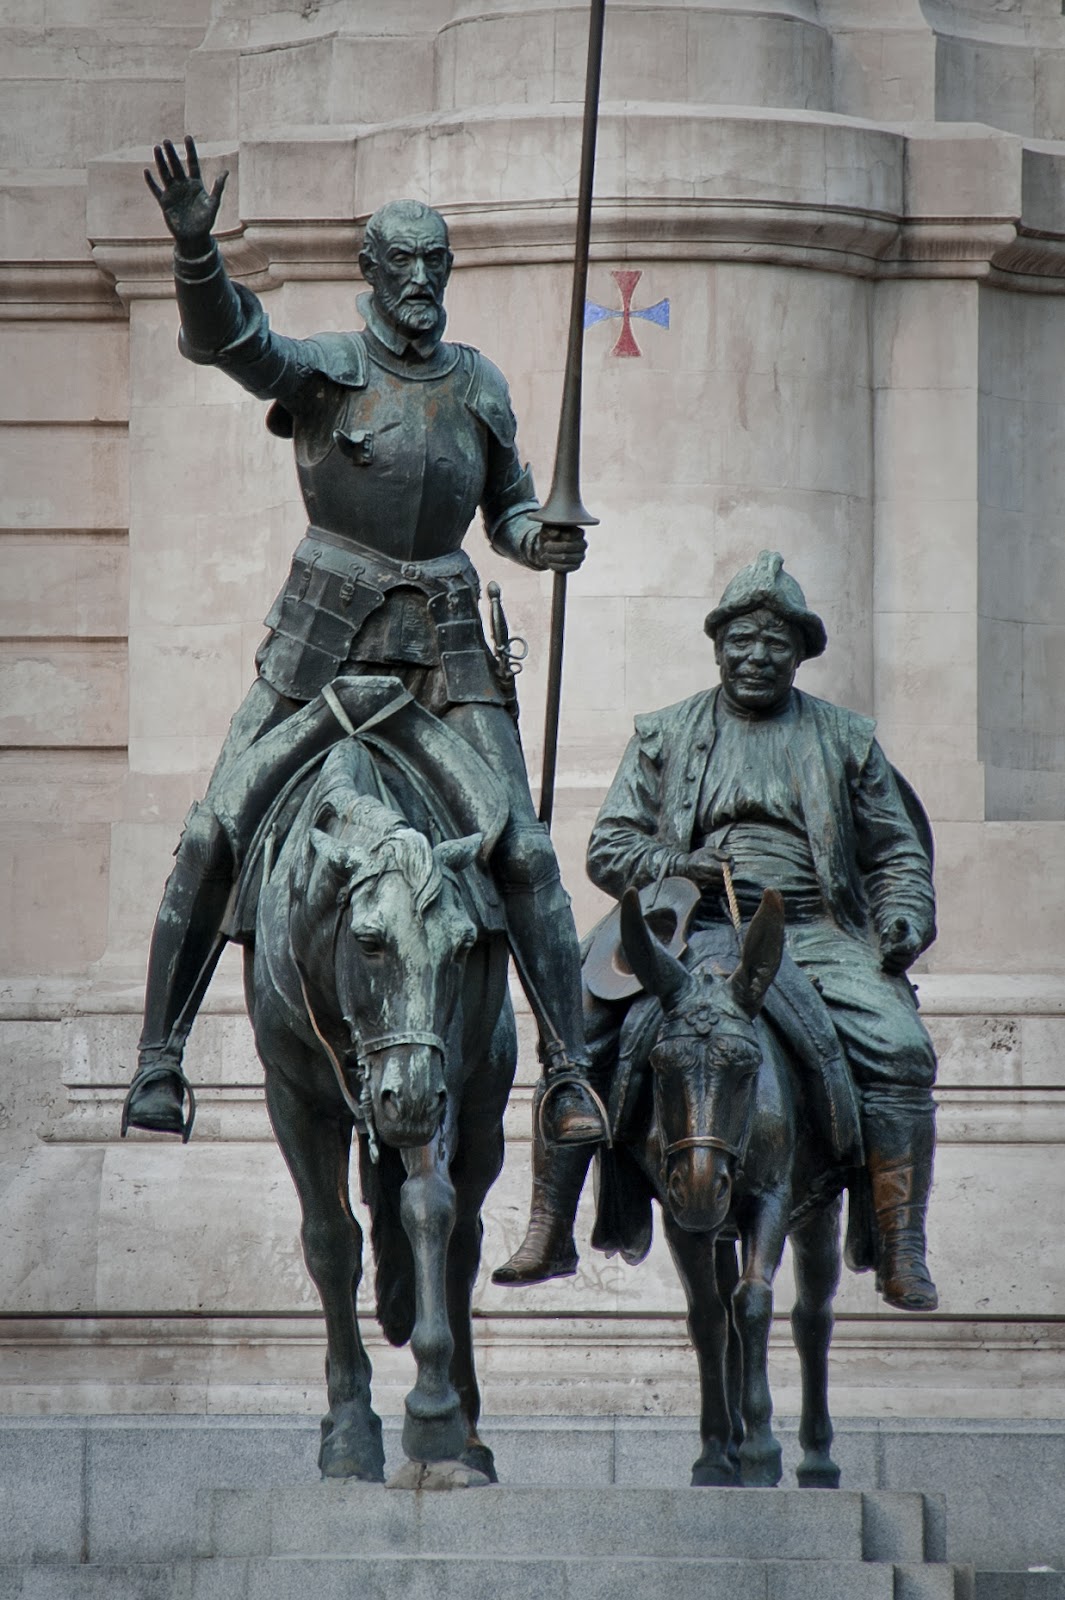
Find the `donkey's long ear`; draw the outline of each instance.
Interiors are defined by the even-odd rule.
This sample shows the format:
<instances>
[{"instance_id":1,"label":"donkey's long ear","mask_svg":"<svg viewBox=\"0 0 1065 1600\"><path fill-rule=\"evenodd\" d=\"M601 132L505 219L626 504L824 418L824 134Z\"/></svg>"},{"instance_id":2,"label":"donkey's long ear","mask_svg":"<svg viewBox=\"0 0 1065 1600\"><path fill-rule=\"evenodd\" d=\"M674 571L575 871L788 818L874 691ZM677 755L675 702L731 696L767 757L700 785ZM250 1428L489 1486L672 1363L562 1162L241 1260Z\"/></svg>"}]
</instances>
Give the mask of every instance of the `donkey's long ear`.
<instances>
[{"instance_id":1,"label":"donkey's long ear","mask_svg":"<svg viewBox=\"0 0 1065 1600\"><path fill-rule=\"evenodd\" d=\"M760 906L753 919L744 941L740 964L729 980L733 995L742 1010L752 1019L760 1010L768 990L776 975L783 955L785 923L784 901L778 891L768 888L763 894Z\"/></svg>"},{"instance_id":2,"label":"donkey's long ear","mask_svg":"<svg viewBox=\"0 0 1065 1600\"><path fill-rule=\"evenodd\" d=\"M686 968L652 934L645 920L637 892L631 888L625 891L621 901L620 924L622 945L633 972L647 991L658 996L667 1012L675 1006L692 980Z\"/></svg>"}]
</instances>

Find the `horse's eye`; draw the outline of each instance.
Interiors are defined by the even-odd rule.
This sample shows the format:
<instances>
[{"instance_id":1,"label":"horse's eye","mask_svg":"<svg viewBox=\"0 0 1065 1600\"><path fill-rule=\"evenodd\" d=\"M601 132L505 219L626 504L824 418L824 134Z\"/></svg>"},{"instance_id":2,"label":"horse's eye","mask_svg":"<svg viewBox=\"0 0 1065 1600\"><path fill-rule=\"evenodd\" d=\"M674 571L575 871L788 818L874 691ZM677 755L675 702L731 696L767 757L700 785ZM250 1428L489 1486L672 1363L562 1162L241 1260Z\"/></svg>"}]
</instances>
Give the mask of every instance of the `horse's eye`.
<instances>
[{"instance_id":1,"label":"horse's eye","mask_svg":"<svg viewBox=\"0 0 1065 1600\"><path fill-rule=\"evenodd\" d=\"M364 954L371 957L383 955L385 947L383 940L377 935L369 932L361 933L355 932L355 940Z\"/></svg>"}]
</instances>

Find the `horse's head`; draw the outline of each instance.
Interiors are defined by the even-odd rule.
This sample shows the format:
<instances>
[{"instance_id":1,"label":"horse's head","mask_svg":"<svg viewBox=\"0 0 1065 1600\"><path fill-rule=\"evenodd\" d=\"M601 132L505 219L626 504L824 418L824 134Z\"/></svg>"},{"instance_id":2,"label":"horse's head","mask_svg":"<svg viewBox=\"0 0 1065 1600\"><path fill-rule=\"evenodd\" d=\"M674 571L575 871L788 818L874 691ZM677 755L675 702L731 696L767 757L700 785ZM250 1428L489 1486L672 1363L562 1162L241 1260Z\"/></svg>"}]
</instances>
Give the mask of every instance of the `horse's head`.
<instances>
[{"instance_id":1,"label":"horse's head","mask_svg":"<svg viewBox=\"0 0 1065 1600\"><path fill-rule=\"evenodd\" d=\"M753 1023L782 959L784 932L784 904L778 892L767 889L745 939L739 966L729 978L716 979L707 971L691 973L650 934L635 891L629 890L622 900L621 933L627 958L646 990L660 997L665 1015L651 1054L656 1122L661 1143L662 1187L668 1211L680 1227L695 1232L716 1230L725 1220L731 1203L733 1178L744 1149L753 1108L761 1052Z\"/></svg>"},{"instance_id":2,"label":"horse's head","mask_svg":"<svg viewBox=\"0 0 1065 1600\"><path fill-rule=\"evenodd\" d=\"M452 874L471 864L481 844L481 835L431 846L426 837L371 797L359 795L339 815L332 809L331 826L311 829L307 904L332 907L332 974L338 1006L350 1039L350 1051L370 1088L375 1132L388 1144L405 1148L428 1143L438 1130L446 1107L446 1041L455 1015L466 956L476 941L476 929L467 914Z\"/></svg>"}]
</instances>

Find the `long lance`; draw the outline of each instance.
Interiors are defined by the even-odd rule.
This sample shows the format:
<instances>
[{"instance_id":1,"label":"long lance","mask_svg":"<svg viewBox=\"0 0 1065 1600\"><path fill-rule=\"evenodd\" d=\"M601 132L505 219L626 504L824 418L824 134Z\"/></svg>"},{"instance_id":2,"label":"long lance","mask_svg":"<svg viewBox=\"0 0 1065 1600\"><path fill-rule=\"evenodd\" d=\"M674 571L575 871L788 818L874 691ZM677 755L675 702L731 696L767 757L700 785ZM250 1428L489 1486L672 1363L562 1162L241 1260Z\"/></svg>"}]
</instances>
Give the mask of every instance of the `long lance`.
<instances>
[{"instance_id":1,"label":"long lance","mask_svg":"<svg viewBox=\"0 0 1065 1600\"><path fill-rule=\"evenodd\" d=\"M591 0L573 280L567 354L553 478L549 496L535 517L547 525L589 527L599 523L583 506L580 489L580 435L584 321L588 265L595 150L598 119L605 0ZM553 581L547 692L539 817L548 827L552 821L557 758L567 584L565 572L555 572Z\"/></svg>"}]
</instances>

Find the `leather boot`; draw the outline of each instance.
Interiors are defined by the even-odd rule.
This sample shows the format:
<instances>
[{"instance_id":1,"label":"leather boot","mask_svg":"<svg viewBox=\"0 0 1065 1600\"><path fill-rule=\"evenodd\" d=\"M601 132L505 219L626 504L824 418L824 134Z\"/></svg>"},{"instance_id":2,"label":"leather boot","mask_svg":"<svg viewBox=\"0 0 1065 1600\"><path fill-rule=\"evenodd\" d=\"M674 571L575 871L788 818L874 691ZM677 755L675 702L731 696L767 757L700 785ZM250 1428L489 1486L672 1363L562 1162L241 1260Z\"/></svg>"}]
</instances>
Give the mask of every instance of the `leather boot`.
<instances>
[{"instance_id":1,"label":"leather boot","mask_svg":"<svg viewBox=\"0 0 1065 1600\"><path fill-rule=\"evenodd\" d=\"M934 1110L930 1092L905 1089L877 1092L871 1104L863 1095L863 1127L877 1236L877 1289L887 1304L906 1311L932 1311L938 1307L938 1294L926 1263L925 1217L932 1178L935 1141Z\"/></svg>"},{"instance_id":2,"label":"leather boot","mask_svg":"<svg viewBox=\"0 0 1065 1600\"><path fill-rule=\"evenodd\" d=\"M183 1048L225 943L220 932L232 884L232 858L224 833L206 806L192 807L163 896L152 937L146 984L144 1024L138 1049L138 1065L123 1107L121 1134L124 1138L129 1127L180 1135L187 1143L195 1115L195 1098L182 1068Z\"/></svg>"},{"instance_id":3,"label":"leather boot","mask_svg":"<svg viewBox=\"0 0 1065 1600\"><path fill-rule=\"evenodd\" d=\"M532 1192L529 1222L524 1240L509 1260L492 1273L492 1283L508 1286L538 1283L549 1279L573 1276L577 1271L578 1257L573 1235L574 1219L593 1150L590 1143L577 1148L546 1144L539 1131L540 1107L545 1087L542 1081L537 1087L533 1103Z\"/></svg>"}]
</instances>

